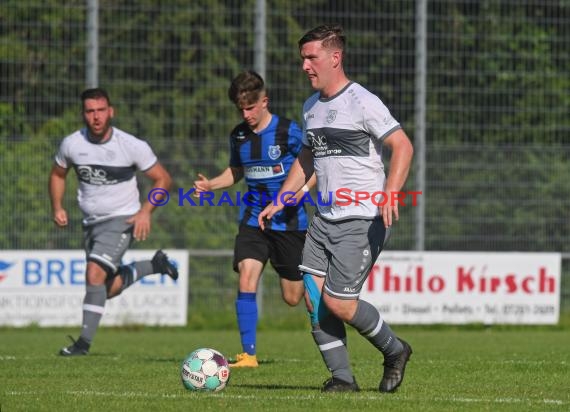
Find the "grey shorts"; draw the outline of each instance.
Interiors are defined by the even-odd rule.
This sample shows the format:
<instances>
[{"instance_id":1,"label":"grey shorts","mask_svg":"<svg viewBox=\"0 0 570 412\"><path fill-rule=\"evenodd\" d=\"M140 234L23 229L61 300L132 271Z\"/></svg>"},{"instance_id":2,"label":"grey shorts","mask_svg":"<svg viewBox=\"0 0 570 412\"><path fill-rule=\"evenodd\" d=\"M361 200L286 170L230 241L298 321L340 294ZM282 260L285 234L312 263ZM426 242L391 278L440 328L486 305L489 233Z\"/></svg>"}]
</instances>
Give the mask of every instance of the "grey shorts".
<instances>
[{"instance_id":1,"label":"grey shorts","mask_svg":"<svg viewBox=\"0 0 570 412\"><path fill-rule=\"evenodd\" d=\"M133 225L125 222L131 216L120 216L84 227L84 243L87 260L96 262L111 274L116 273L124 255L132 243L133 237Z\"/></svg>"},{"instance_id":2,"label":"grey shorts","mask_svg":"<svg viewBox=\"0 0 570 412\"><path fill-rule=\"evenodd\" d=\"M380 254L387 236L387 231L381 218L372 220L358 219L350 219L337 222L328 221L319 216L315 216L312 221L304 244L302 262L299 268L302 272L326 278L323 289L325 293L340 299L357 299L370 270Z\"/></svg>"}]
</instances>

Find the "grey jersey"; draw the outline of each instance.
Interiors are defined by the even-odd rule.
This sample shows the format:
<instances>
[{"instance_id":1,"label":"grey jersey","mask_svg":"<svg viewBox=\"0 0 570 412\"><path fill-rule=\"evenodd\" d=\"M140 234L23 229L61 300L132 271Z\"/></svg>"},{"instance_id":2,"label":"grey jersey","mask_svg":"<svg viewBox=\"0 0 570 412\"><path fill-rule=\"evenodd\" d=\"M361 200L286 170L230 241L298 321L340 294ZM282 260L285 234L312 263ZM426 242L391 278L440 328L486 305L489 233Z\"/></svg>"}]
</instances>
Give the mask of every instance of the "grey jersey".
<instances>
[{"instance_id":1,"label":"grey jersey","mask_svg":"<svg viewBox=\"0 0 570 412\"><path fill-rule=\"evenodd\" d=\"M87 130L84 128L64 138L55 157L56 163L65 169L73 167L77 175L79 183L78 192L78 204L84 215L84 224L96 223L117 216L134 215L141 208L136 178L136 170L146 171L157 163L157 158L148 143L129 134L117 128L113 128L111 139L101 144L90 141L87 136Z\"/></svg>"},{"instance_id":2,"label":"grey jersey","mask_svg":"<svg viewBox=\"0 0 570 412\"><path fill-rule=\"evenodd\" d=\"M317 204L320 215L327 220L340 220L350 218L363 218L370 219L379 215L378 207L369 200L354 201L354 193L359 191L371 194L384 190L385 176L382 158L382 140L401 126L379 98L357 83L351 82L335 96L321 100L319 92L313 95L303 104L303 143L311 149L313 153L318 192L322 199ZM353 201L347 201L347 197L351 197ZM342 191L342 198L337 197Z\"/></svg>"}]
</instances>

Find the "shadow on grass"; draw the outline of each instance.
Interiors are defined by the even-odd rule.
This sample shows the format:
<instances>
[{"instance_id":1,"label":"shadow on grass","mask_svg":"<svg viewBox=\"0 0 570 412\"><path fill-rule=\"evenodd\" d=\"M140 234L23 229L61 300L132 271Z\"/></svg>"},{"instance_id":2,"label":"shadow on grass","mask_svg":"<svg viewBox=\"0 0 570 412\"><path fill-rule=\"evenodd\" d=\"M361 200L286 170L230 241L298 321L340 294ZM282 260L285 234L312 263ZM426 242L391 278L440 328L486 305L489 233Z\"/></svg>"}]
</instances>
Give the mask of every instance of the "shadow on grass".
<instances>
[{"instance_id":1,"label":"shadow on grass","mask_svg":"<svg viewBox=\"0 0 570 412\"><path fill-rule=\"evenodd\" d=\"M322 385L318 386L287 385L281 384L251 384L237 383L233 381L230 383L232 387L236 387L241 389L256 390L256 389L263 390L291 390L295 391L302 390L309 390L314 391L325 394L321 391L322 389ZM359 392L334 392L337 393L345 394L358 393L374 393L380 396L391 396L396 393L380 393L377 388L372 387L370 388L361 388ZM326 393L327 396L331 394L331 392Z\"/></svg>"},{"instance_id":2,"label":"shadow on grass","mask_svg":"<svg viewBox=\"0 0 570 412\"><path fill-rule=\"evenodd\" d=\"M292 390L296 391L301 390L316 390L320 392L322 386L307 386L295 385L273 384L247 384L237 383L232 381L230 386L234 387L246 389L277 390Z\"/></svg>"}]
</instances>

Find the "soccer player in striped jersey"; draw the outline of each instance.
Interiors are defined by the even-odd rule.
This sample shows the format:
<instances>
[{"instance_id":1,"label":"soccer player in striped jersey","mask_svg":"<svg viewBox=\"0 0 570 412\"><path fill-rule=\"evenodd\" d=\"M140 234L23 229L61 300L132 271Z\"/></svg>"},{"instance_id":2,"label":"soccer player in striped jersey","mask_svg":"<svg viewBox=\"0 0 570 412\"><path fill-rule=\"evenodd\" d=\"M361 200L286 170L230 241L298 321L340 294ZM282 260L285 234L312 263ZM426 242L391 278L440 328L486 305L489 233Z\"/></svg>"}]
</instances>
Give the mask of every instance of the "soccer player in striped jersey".
<instances>
[{"instance_id":1,"label":"soccer player in striped jersey","mask_svg":"<svg viewBox=\"0 0 570 412\"><path fill-rule=\"evenodd\" d=\"M172 178L158 160L148 143L112 126L114 111L107 92L101 88L86 89L81 95L82 111L85 127L64 138L56 155L49 179L49 191L54 221L57 226L63 228L68 225L68 216L63 204L68 172L74 168L79 183L78 202L83 215L84 242L87 262L86 273L86 291L83 303L83 319L80 337L70 345L59 350L61 356L87 355L103 314L106 300L116 296L135 282L150 274L166 274L175 280L179 277L177 269L162 250L158 250L151 260L137 261L125 266L120 262L133 240L143 241L149 236L151 228L151 214L156 207L147 200L141 206L135 171L140 169L153 183L153 189L169 190Z\"/></svg>"},{"instance_id":2,"label":"soccer player in striped jersey","mask_svg":"<svg viewBox=\"0 0 570 412\"><path fill-rule=\"evenodd\" d=\"M302 146L301 129L295 121L271 113L269 109L269 99L265 83L260 75L251 70L242 72L233 79L228 91L228 97L235 105L243 119L230 133L230 165L219 175L210 179L200 173L194 184L195 195L232 186L245 177L248 190L240 203L239 231L235 240L233 268L239 275L237 299L235 305L243 352L237 355L230 367L258 367L256 334L258 318L257 291L265 264L269 261L279 276L283 300L291 306L297 305L304 296L304 287L298 266L301 262L301 254L308 224L308 218L303 202L288 206L275 216L265 230L261 230L258 223L258 215L268 203L276 202L276 196ZM299 201L305 192L301 189L295 196ZM311 185L310 181L303 189L307 192Z\"/></svg>"},{"instance_id":3,"label":"soccer player in striped jersey","mask_svg":"<svg viewBox=\"0 0 570 412\"><path fill-rule=\"evenodd\" d=\"M407 179L414 149L402 128L379 98L359 84L348 79L343 68L345 37L342 27L335 25L322 25L307 32L298 42L303 69L316 92L303 105L303 147L280 193L295 191L316 172L318 193L333 193L342 188L371 195L380 191L387 193L390 197L386 203L367 201L338 202L334 199L326 205L319 204L305 242L301 268L306 289L307 303L311 319L313 338L332 377L327 380L322 388L323 392L359 391L358 386L352 372L347 351L345 323L351 325L383 355L384 368L379 387L380 392L394 392L402 383L406 365L412 352L410 345L395 335L375 306L359 298L360 292L372 266L376 261L384 245L388 230L399 215L397 202L392 202L392 193L399 193ZM260 224L276 215L283 205L270 205L259 216ZM391 151L390 172L386 178L383 163L383 147Z\"/></svg>"}]
</instances>

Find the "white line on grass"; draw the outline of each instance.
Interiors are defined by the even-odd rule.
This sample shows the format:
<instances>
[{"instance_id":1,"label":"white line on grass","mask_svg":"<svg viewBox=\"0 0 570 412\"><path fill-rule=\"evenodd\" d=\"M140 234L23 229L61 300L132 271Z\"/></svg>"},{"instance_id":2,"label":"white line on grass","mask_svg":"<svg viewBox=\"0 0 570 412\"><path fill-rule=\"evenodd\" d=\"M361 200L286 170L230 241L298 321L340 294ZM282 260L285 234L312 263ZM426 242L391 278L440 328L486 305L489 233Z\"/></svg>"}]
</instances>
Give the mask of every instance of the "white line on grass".
<instances>
[{"instance_id":1,"label":"white line on grass","mask_svg":"<svg viewBox=\"0 0 570 412\"><path fill-rule=\"evenodd\" d=\"M492 399L480 398L454 397L437 397L429 399L401 396L401 401L410 401L414 402L423 401L452 402L461 403L479 403L502 404L543 404L563 406L569 402L558 399L549 399L535 400L527 398L496 398ZM61 393L65 395L92 397L146 398L166 398L170 399L187 398L188 394L157 394L138 392L123 392L93 391L82 390L78 391L65 391ZM320 399L324 395L315 393L314 395L306 395L285 396L266 394L263 399L286 401L293 400L307 400ZM219 393L212 392L211 396L218 396L223 398L245 400L258 399L258 395L243 395L231 394L227 392ZM4 393L8 396L24 396L28 395L37 396L42 392L30 391L11 391ZM361 393L357 397L358 399L369 400L376 400L386 395L369 395Z\"/></svg>"},{"instance_id":2,"label":"white line on grass","mask_svg":"<svg viewBox=\"0 0 570 412\"><path fill-rule=\"evenodd\" d=\"M531 365L535 366L550 365L565 365L568 363L563 360L523 360L525 359L517 360L503 360L499 361L491 360L482 360L476 360L480 364L487 364L498 365L502 364L507 365ZM424 360L423 359L423 363L432 364L460 365L465 365L465 361L452 361L445 359L440 360ZM416 363L420 363L421 361L413 361Z\"/></svg>"},{"instance_id":3,"label":"white line on grass","mask_svg":"<svg viewBox=\"0 0 570 412\"><path fill-rule=\"evenodd\" d=\"M438 397L433 399L433 400L445 402L450 402L448 401L463 403L490 403L513 404L527 403L536 404L548 404L563 405L566 403L564 401L556 399L550 399L534 400L526 398L498 398L492 399L470 398L455 397L445 398Z\"/></svg>"}]
</instances>

